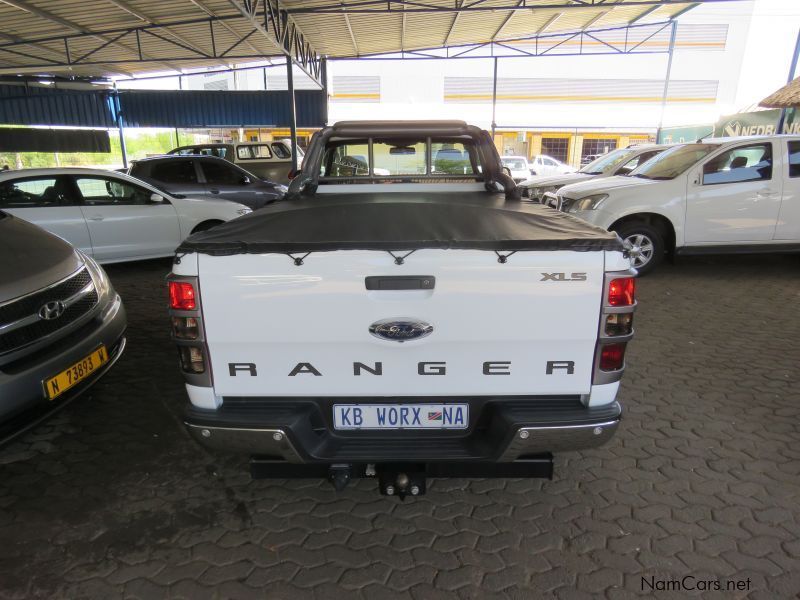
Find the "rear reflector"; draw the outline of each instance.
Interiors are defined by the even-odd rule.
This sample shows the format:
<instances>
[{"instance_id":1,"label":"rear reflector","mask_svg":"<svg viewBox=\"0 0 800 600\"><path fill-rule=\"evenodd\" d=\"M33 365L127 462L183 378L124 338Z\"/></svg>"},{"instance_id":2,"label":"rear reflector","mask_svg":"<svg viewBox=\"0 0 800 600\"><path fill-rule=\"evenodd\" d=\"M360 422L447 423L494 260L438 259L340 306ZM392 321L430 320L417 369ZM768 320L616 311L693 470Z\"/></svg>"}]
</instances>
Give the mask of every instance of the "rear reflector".
<instances>
[{"instance_id":1,"label":"rear reflector","mask_svg":"<svg viewBox=\"0 0 800 600\"><path fill-rule=\"evenodd\" d=\"M630 306L634 304L635 300L635 278L620 278L614 279L609 283L608 300L609 306Z\"/></svg>"},{"instance_id":2,"label":"rear reflector","mask_svg":"<svg viewBox=\"0 0 800 600\"><path fill-rule=\"evenodd\" d=\"M599 368L603 371L615 371L621 369L624 365L624 360L626 344L624 343L618 343L601 346L601 352Z\"/></svg>"},{"instance_id":3,"label":"rear reflector","mask_svg":"<svg viewBox=\"0 0 800 600\"><path fill-rule=\"evenodd\" d=\"M180 281L169 281L170 307L177 310L196 310L195 292L192 283Z\"/></svg>"}]
</instances>

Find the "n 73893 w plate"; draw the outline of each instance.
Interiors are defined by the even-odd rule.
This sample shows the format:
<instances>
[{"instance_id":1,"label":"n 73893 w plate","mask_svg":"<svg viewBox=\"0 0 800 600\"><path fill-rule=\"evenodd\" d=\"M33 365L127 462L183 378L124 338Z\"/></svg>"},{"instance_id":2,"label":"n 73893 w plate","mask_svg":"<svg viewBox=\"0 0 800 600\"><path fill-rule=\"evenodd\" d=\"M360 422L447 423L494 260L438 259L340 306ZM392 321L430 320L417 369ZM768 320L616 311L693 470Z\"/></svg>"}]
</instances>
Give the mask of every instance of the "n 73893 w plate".
<instances>
[{"instance_id":1,"label":"n 73893 w plate","mask_svg":"<svg viewBox=\"0 0 800 600\"><path fill-rule=\"evenodd\" d=\"M88 377L109 360L108 353L104 345L100 345L96 350L52 377L44 381L45 394L48 400L53 400L57 397Z\"/></svg>"}]
</instances>

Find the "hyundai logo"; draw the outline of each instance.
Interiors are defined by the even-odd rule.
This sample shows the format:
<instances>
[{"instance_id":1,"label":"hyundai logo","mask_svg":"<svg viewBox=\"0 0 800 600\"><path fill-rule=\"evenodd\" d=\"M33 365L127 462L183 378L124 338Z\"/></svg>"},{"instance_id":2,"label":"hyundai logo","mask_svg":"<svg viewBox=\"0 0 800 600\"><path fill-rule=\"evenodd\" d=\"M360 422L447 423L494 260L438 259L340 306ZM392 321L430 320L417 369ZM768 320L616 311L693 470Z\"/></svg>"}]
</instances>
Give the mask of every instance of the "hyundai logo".
<instances>
[{"instance_id":1,"label":"hyundai logo","mask_svg":"<svg viewBox=\"0 0 800 600\"><path fill-rule=\"evenodd\" d=\"M385 319L374 323L370 325L369 330L372 335L381 339L402 342L409 340L418 339L429 335L433 330L433 326L425 322L412 319Z\"/></svg>"},{"instance_id":2,"label":"hyundai logo","mask_svg":"<svg viewBox=\"0 0 800 600\"><path fill-rule=\"evenodd\" d=\"M57 300L48 302L41 307L38 312L39 318L43 320L53 320L62 316L66 308L63 302Z\"/></svg>"}]
</instances>

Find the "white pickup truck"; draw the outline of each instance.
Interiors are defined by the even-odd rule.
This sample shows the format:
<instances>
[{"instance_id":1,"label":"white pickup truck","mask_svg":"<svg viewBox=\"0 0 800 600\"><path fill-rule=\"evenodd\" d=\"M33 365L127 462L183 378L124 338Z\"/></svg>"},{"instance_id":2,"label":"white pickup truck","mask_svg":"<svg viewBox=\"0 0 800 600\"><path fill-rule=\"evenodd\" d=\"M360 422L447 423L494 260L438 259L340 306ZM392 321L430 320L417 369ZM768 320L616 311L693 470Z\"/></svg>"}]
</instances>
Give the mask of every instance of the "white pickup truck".
<instances>
[{"instance_id":1,"label":"white pickup truck","mask_svg":"<svg viewBox=\"0 0 800 600\"><path fill-rule=\"evenodd\" d=\"M313 137L302 168L285 200L185 241L178 250L169 283L172 325L189 399L185 422L193 437L208 447L251 454L254 477L328 476L339 490L354 476L375 476L384 495L424 494L426 476L551 477L553 451L589 448L605 443L617 429L621 410L616 398L635 307L635 275L618 236L550 208L521 201L487 132L457 121L432 122L345 122L323 129Z\"/></svg>"},{"instance_id":2,"label":"white pickup truck","mask_svg":"<svg viewBox=\"0 0 800 600\"><path fill-rule=\"evenodd\" d=\"M595 225L618 232L630 250L635 266L642 275L651 271L669 254L703 254L789 252L800 252L800 137L788 135L729 138L714 138L670 148L632 171L629 176L618 176L568 185L545 195L546 202Z\"/></svg>"}]
</instances>

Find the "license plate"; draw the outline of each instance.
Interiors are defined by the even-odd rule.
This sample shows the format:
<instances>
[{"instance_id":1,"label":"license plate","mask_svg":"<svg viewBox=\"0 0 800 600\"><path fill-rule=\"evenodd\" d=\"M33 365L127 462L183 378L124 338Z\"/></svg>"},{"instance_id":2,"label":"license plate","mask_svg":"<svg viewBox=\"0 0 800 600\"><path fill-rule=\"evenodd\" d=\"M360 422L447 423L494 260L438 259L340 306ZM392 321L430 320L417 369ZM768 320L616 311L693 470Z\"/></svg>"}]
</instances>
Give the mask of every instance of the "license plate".
<instances>
[{"instance_id":1,"label":"license plate","mask_svg":"<svg viewBox=\"0 0 800 600\"><path fill-rule=\"evenodd\" d=\"M333 405L334 428L338 430L371 429L467 429L469 422L469 407L467 403L438 404L355 404Z\"/></svg>"},{"instance_id":2,"label":"license plate","mask_svg":"<svg viewBox=\"0 0 800 600\"><path fill-rule=\"evenodd\" d=\"M90 354L44 382L46 397L51 401L88 377L109 360L106 347L102 345Z\"/></svg>"}]
</instances>

